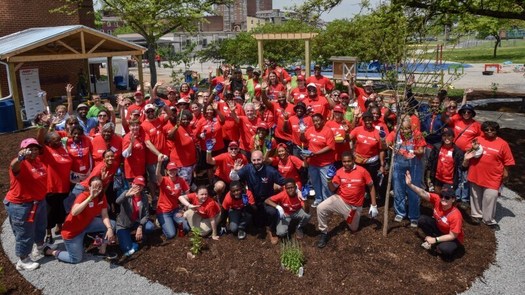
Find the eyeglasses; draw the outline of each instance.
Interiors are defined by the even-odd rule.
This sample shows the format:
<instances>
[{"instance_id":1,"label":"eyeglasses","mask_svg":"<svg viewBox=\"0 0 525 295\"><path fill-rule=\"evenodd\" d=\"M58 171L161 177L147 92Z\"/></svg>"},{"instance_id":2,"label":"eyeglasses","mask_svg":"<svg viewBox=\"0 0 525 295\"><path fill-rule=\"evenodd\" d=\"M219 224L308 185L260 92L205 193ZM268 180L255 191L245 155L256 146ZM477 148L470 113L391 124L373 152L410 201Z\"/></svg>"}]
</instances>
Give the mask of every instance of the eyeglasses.
<instances>
[{"instance_id":1,"label":"eyeglasses","mask_svg":"<svg viewBox=\"0 0 525 295\"><path fill-rule=\"evenodd\" d=\"M452 105L447 107L449 109L455 109L458 107L456 105Z\"/></svg>"},{"instance_id":2,"label":"eyeglasses","mask_svg":"<svg viewBox=\"0 0 525 295\"><path fill-rule=\"evenodd\" d=\"M152 109L148 110L147 109L146 113L150 113L155 111Z\"/></svg>"},{"instance_id":3,"label":"eyeglasses","mask_svg":"<svg viewBox=\"0 0 525 295\"><path fill-rule=\"evenodd\" d=\"M455 196L446 195L445 196L441 196L441 199L448 200L446 201L453 199L454 197Z\"/></svg>"},{"instance_id":4,"label":"eyeglasses","mask_svg":"<svg viewBox=\"0 0 525 295\"><path fill-rule=\"evenodd\" d=\"M107 115L105 114L99 114L98 117L107 117Z\"/></svg>"},{"instance_id":5,"label":"eyeglasses","mask_svg":"<svg viewBox=\"0 0 525 295\"><path fill-rule=\"evenodd\" d=\"M482 131L486 132L496 132L496 129L494 128L487 128Z\"/></svg>"},{"instance_id":6,"label":"eyeglasses","mask_svg":"<svg viewBox=\"0 0 525 295\"><path fill-rule=\"evenodd\" d=\"M231 147L229 149L233 151L234 150L239 150L239 148L235 148Z\"/></svg>"}]
</instances>

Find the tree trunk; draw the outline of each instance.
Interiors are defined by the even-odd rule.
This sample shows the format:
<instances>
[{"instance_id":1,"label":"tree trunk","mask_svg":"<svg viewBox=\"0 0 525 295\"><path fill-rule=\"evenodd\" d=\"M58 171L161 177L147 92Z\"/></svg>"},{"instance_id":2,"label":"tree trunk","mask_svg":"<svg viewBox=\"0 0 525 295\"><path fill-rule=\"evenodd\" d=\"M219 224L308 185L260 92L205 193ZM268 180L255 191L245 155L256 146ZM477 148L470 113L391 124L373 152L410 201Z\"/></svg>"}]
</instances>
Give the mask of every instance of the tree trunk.
<instances>
[{"instance_id":1,"label":"tree trunk","mask_svg":"<svg viewBox=\"0 0 525 295\"><path fill-rule=\"evenodd\" d=\"M150 79L151 87L155 87L154 86L157 82L157 81L156 60L155 62L156 51L155 47L156 45L155 41L147 40L147 49L148 47L147 53L147 57L149 65L150 73Z\"/></svg>"},{"instance_id":2,"label":"tree trunk","mask_svg":"<svg viewBox=\"0 0 525 295\"><path fill-rule=\"evenodd\" d=\"M498 47L501 43L501 38L498 33L497 35L494 35L496 39L493 52L493 57L496 58L497 56L497 49Z\"/></svg>"}]
</instances>

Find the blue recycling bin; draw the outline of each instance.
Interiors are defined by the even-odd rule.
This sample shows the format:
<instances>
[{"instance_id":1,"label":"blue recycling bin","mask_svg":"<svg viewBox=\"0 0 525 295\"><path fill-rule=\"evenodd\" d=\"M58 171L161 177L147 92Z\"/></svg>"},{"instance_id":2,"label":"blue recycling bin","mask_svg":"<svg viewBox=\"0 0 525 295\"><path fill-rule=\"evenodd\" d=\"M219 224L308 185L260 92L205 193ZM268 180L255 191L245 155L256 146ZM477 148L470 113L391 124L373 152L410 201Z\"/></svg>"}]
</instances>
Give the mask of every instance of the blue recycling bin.
<instances>
[{"instance_id":1,"label":"blue recycling bin","mask_svg":"<svg viewBox=\"0 0 525 295\"><path fill-rule=\"evenodd\" d=\"M17 123L15 113L14 101L11 99L7 99L5 100L1 100L0 103L0 133L11 132L17 130Z\"/></svg>"}]
</instances>

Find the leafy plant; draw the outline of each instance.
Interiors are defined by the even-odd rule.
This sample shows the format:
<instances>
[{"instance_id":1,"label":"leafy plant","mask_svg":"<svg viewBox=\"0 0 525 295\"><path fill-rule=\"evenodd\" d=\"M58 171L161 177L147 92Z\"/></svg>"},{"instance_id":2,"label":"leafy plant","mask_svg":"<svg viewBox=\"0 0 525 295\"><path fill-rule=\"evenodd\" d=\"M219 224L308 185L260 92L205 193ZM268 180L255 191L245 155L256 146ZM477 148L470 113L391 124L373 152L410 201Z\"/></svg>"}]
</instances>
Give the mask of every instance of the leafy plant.
<instances>
[{"instance_id":1,"label":"leafy plant","mask_svg":"<svg viewBox=\"0 0 525 295\"><path fill-rule=\"evenodd\" d=\"M302 250L299 244L296 239L290 240L289 239L284 241L281 245L281 265L286 269L290 271L295 274L299 274L300 270L303 266L305 262L305 258Z\"/></svg>"},{"instance_id":2,"label":"leafy plant","mask_svg":"<svg viewBox=\"0 0 525 295\"><path fill-rule=\"evenodd\" d=\"M190 234L190 238L191 246L190 250L193 255L197 255L197 254L201 253L202 250L204 245L203 239L201 235L201 229L197 227L193 227Z\"/></svg>"}]
</instances>

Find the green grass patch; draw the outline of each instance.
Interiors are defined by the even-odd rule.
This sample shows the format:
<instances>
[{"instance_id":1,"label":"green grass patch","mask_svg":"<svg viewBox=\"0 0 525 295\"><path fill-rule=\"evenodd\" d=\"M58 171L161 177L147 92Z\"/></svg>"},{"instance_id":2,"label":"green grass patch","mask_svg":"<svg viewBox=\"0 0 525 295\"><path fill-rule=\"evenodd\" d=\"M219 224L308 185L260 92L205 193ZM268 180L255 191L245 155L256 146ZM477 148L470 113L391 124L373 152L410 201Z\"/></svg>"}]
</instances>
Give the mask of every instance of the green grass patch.
<instances>
[{"instance_id":1,"label":"green grass patch","mask_svg":"<svg viewBox=\"0 0 525 295\"><path fill-rule=\"evenodd\" d=\"M501 47L498 47L497 52L497 57L493 58L494 41L488 41L475 47L446 49L443 53L443 59L446 61L450 61L464 63L501 63L506 61L510 61L514 64L525 64L525 40L512 39L514 40L503 40Z\"/></svg>"}]
</instances>

